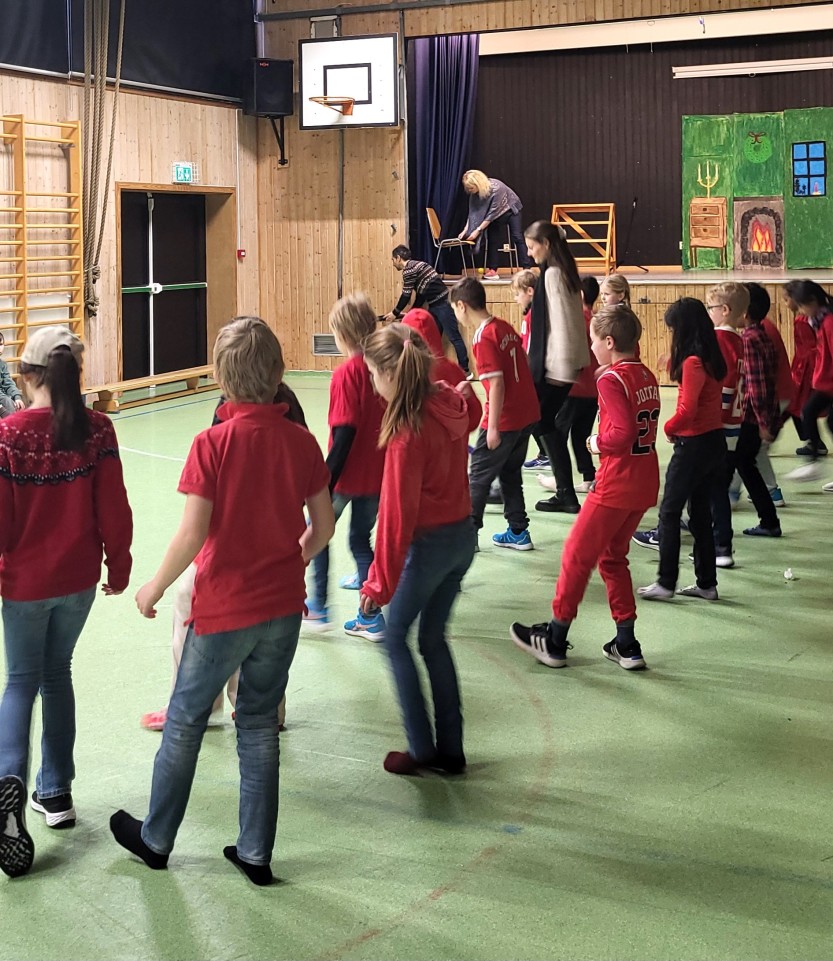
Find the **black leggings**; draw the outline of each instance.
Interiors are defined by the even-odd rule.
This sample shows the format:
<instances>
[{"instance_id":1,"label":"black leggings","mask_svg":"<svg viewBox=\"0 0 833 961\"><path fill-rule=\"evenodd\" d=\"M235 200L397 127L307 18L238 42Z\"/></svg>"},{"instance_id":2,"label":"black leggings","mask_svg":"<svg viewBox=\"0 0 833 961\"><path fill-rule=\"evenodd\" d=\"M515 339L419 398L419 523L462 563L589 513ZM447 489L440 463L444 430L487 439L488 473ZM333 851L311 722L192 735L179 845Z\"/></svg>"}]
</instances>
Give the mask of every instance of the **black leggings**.
<instances>
[{"instance_id":1,"label":"black leggings","mask_svg":"<svg viewBox=\"0 0 833 961\"><path fill-rule=\"evenodd\" d=\"M818 456L818 452L823 448L818 427L818 418L827 411L827 422L828 428L833 434L833 397L820 391L812 390L802 412L803 428L814 460Z\"/></svg>"}]
</instances>

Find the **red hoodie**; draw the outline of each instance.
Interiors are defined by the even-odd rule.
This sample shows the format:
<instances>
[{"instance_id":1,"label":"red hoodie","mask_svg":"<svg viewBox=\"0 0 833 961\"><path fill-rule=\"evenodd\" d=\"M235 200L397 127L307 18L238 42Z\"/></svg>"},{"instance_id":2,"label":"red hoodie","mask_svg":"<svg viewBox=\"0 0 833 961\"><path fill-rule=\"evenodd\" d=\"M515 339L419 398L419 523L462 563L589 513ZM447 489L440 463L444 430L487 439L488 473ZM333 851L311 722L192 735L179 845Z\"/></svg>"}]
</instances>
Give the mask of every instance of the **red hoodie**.
<instances>
[{"instance_id":1,"label":"red hoodie","mask_svg":"<svg viewBox=\"0 0 833 961\"><path fill-rule=\"evenodd\" d=\"M468 454L468 418L465 399L457 391L445 384L439 384L437 390L426 400L419 432L403 429L397 432L387 445L376 533L375 557L361 591L380 606L388 603L396 590L410 545L422 532L461 521L472 513L467 470Z\"/></svg>"},{"instance_id":2,"label":"red hoodie","mask_svg":"<svg viewBox=\"0 0 833 961\"><path fill-rule=\"evenodd\" d=\"M453 387L466 380L466 374L458 364L450 360L443 352L442 337L435 319L428 311L421 308L410 309L400 321L419 333L436 359L430 376L434 383L445 382ZM465 396L468 409L469 432L476 430L482 415L482 405L472 390L468 390Z\"/></svg>"},{"instance_id":3,"label":"red hoodie","mask_svg":"<svg viewBox=\"0 0 833 961\"><path fill-rule=\"evenodd\" d=\"M823 393L829 396L833 396L833 313L826 310L816 319L819 323L817 329L817 347L814 371L812 381L812 389Z\"/></svg>"}]
</instances>

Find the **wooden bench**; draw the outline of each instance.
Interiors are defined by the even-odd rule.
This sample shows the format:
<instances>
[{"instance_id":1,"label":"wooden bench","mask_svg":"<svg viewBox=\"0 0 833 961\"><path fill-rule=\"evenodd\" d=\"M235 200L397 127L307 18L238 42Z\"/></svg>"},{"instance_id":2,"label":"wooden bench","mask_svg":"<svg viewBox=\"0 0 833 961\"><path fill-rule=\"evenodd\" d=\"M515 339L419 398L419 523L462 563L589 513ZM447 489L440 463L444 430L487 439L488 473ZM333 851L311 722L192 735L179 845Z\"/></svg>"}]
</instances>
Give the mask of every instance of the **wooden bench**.
<instances>
[{"instance_id":1,"label":"wooden bench","mask_svg":"<svg viewBox=\"0 0 833 961\"><path fill-rule=\"evenodd\" d=\"M123 408L127 408L160 400L172 399L216 387L214 383L200 385L201 378L213 378L213 364L204 366L158 374L99 386L90 386L83 389L83 393L89 397L96 394L98 398L92 402L93 409L104 412L115 412ZM154 387L158 385L184 383L184 388L157 396L151 395L120 402L121 395L125 392Z\"/></svg>"}]
</instances>

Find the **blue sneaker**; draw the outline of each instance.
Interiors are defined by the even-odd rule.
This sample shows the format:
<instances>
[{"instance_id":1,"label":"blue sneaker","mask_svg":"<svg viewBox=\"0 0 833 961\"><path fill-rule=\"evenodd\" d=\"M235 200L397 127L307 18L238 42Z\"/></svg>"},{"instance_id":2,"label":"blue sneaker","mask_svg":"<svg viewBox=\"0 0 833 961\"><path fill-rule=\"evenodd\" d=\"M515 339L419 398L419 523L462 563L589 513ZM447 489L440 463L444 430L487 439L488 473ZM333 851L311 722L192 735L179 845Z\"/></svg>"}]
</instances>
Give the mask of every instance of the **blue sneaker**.
<instances>
[{"instance_id":1,"label":"blue sneaker","mask_svg":"<svg viewBox=\"0 0 833 961\"><path fill-rule=\"evenodd\" d=\"M360 637L376 642L384 641L385 627L385 621L381 611L371 615L367 615L359 611L356 618L344 622L344 632L350 635Z\"/></svg>"},{"instance_id":2,"label":"blue sneaker","mask_svg":"<svg viewBox=\"0 0 833 961\"><path fill-rule=\"evenodd\" d=\"M523 468L527 470L533 470L548 469L550 466L550 462L548 457L547 457L540 454L535 457L523 463Z\"/></svg>"},{"instance_id":3,"label":"blue sneaker","mask_svg":"<svg viewBox=\"0 0 833 961\"><path fill-rule=\"evenodd\" d=\"M303 625L312 630L317 631L323 631L328 630L332 626L329 620L327 606L320 607L316 605L311 601L307 599L306 604L306 611L303 616Z\"/></svg>"},{"instance_id":4,"label":"blue sneaker","mask_svg":"<svg viewBox=\"0 0 833 961\"><path fill-rule=\"evenodd\" d=\"M358 571L356 573L342 577L339 582L339 588L347 590L359 590L361 586L361 582L359 578Z\"/></svg>"},{"instance_id":5,"label":"blue sneaker","mask_svg":"<svg viewBox=\"0 0 833 961\"><path fill-rule=\"evenodd\" d=\"M505 532L493 535L492 540L495 545L501 547L509 548L520 551L530 551L535 549L527 529L518 533L513 532L510 527Z\"/></svg>"},{"instance_id":6,"label":"blue sneaker","mask_svg":"<svg viewBox=\"0 0 833 961\"><path fill-rule=\"evenodd\" d=\"M658 528L642 531L637 531L632 536L632 540L639 546L659 551L659 543Z\"/></svg>"}]
</instances>

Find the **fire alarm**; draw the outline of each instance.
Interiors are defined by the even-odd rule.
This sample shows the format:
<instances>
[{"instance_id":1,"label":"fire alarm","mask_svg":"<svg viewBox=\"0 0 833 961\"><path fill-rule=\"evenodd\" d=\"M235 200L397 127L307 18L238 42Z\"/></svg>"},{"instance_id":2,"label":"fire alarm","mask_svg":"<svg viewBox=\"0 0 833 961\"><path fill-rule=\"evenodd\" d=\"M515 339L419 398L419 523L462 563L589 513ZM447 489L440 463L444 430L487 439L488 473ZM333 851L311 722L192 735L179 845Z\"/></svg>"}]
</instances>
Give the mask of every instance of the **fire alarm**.
<instances>
[{"instance_id":1,"label":"fire alarm","mask_svg":"<svg viewBox=\"0 0 833 961\"><path fill-rule=\"evenodd\" d=\"M246 250L244 249L237 249L237 257L240 261L241 260L245 259L246 255Z\"/></svg>"}]
</instances>

